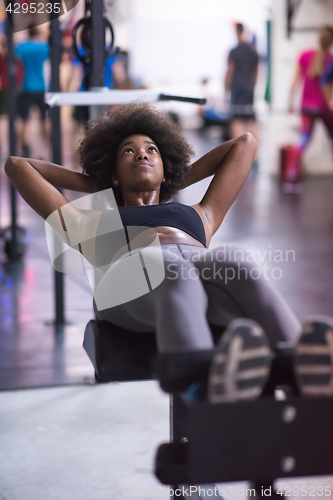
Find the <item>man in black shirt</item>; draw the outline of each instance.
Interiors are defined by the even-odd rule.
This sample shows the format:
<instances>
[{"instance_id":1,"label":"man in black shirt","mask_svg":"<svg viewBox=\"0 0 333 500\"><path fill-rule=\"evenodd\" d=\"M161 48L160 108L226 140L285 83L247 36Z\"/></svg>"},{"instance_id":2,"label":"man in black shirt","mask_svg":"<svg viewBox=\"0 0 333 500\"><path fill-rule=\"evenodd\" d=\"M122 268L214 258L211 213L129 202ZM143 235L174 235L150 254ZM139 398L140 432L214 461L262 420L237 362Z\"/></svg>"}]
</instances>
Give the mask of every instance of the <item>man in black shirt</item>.
<instances>
[{"instance_id":1,"label":"man in black shirt","mask_svg":"<svg viewBox=\"0 0 333 500\"><path fill-rule=\"evenodd\" d=\"M240 136L245 132L251 132L256 139L258 136L253 105L254 89L257 79L259 58L255 49L243 39L244 26L238 22L236 30L238 41L238 46L230 51L228 59L228 63L227 72L225 78L225 88L226 98L230 97L230 116L231 120L230 129L230 133L232 138Z\"/></svg>"}]
</instances>

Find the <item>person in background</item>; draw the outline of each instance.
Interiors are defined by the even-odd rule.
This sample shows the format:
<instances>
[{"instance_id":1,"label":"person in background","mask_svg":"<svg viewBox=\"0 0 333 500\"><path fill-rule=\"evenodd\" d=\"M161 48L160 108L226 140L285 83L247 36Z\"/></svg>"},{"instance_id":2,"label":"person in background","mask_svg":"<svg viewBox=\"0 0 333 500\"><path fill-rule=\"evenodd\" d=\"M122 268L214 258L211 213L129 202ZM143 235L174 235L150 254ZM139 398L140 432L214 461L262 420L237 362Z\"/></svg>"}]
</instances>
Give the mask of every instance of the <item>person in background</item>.
<instances>
[{"instance_id":1,"label":"person in background","mask_svg":"<svg viewBox=\"0 0 333 500\"><path fill-rule=\"evenodd\" d=\"M73 51L73 40L71 30L67 30L62 33L62 49L60 69L60 86L61 92L76 92L80 89L83 76L83 67L80 61L78 60ZM63 105L60 110L61 116L61 125L63 152L63 161L64 165L73 168L78 168L78 160L76 152L78 139L78 129L77 124L73 119L73 114L74 106L70 105Z\"/></svg>"},{"instance_id":2,"label":"person in background","mask_svg":"<svg viewBox=\"0 0 333 500\"><path fill-rule=\"evenodd\" d=\"M7 19L6 6L4 2L1 2L0 5L0 36L5 35L6 31L6 21Z\"/></svg>"},{"instance_id":3,"label":"person in background","mask_svg":"<svg viewBox=\"0 0 333 500\"><path fill-rule=\"evenodd\" d=\"M327 100L330 108L333 112L333 60L332 62L325 72L322 78L321 79L322 89Z\"/></svg>"},{"instance_id":4,"label":"person in background","mask_svg":"<svg viewBox=\"0 0 333 500\"><path fill-rule=\"evenodd\" d=\"M62 38L62 54L60 68L60 87L62 92L77 92L80 88L83 76L83 69L82 65L79 60L75 56L73 50L73 43L72 34L69 30L63 33Z\"/></svg>"},{"instance_id":5,"label":"person in background","mask_svg":"<svg viewBox=\"0 0 333 500\"><path fill-rule=\"evenodd\" d=\"M49 145L49 128L46 122L45 87L44 74L43 72L44 64L49 58L49 46L45 38L45 34L37 27L33 27L29 29L29 40L18 44L15 49L15 55L22 59L25 75L22 91L19 97L18 107L19 113L23 121L21 134L22 146L22 156L30 157L29 130L28 125L29 121L30 109L33 106L38 106L40 114L40 122L42 137L45 143Z\"/></svg>"},{"instance_id":6,"label":"person in background","mask_svg":"<svg viewBox=\"0 0 333 500\"><path fill-rule=\"evenodd\" d=\"M208 78L204 78L201 82L202 94L206 100L206 105L199 105L199 114L202 118L202 130L206 130L210 126L217 126L221 127L222 131L222 141L230 139L229 134L229 127L228 114L224 110L221 105L222 104L216 98L210 91L210 82Z\"/></svg>"},{"instance_id":7,"label":"person in background","mask_svg":"<svg viewBox=\"0 0 333 500\"><path fill-rule=\"evenodd\" d=\"M329 106L328 100L322 85L322 79L333 63L333 57L330 51L333 41L333 28L326 26L319 31L319 44L318 48L302 52L299 56L289 95L289 113L294 112L294 94L299 85L303 85L301 101L301 116L300 139L299 149L301 162L303 154L311 139L315 122L318 118L322 121L327 129L333 145L333 112Z\"/></svg>"},{"instance_id":8,"label":"person in background","mask_svg":"<svg viewBox=\"0 0 333 500\"><path fill-rule=\"evenodd\" d=\"M254 90L257 80L258 75L259 57L257 52L253 46L244 40L244 25L239 22L236 26L236 33L239 45L230 51L228 58L227 70L224 83L225 87L225 95L227 102L229 99L230 123L230 134L231 138L235 138L246 132L250 132L258 141L258 129L255 116L253 104L254 98Z\"/></svg>"},{"instance_id":9,"label":"person in background","mask_svg":"<svg viewBox=\"0 0 333 500\"><path fill-rule=\"evenodd\" d=\"M113 69L115 65L117 60L117 56L113 55L108 57L105 64L104 75L104 87L111 89L114 87L114 78ZM78 125L82 124L86 124L89 119L89 107L87 106L74 107L73 118L77 121ZM89 90L90 84L91 69L90 66L83 66L83 71L84 73L83 77L79 91ZM78 58L74 58L73 64L77 64L82 66L81 62ZM78 47L79 53L83 54L83 47Z\"/></svg>"}]
</instances>

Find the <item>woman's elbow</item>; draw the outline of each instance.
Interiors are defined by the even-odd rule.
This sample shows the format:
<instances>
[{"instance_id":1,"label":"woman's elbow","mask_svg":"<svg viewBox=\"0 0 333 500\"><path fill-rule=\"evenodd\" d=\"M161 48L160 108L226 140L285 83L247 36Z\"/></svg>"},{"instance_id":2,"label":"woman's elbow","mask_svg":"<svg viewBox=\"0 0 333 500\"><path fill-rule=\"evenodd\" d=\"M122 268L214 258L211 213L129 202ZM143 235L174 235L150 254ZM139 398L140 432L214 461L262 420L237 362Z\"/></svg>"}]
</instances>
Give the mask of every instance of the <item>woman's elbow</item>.
<instances>
[{"instance_id":1,"label":"woman's elbow","mask_svg":"<svg viewBox=\"0 0 333 500\"><path fill-rule=\"evenodd\" d=\"M241 136L239 137L243 138L243 140L251 142L255 144L257 144L257 140L255 138L250 132L247 132L245 133Z\"/></svg>"},{"instance_id":2,"label":"woman's elbow","mask_svg":"<svg viewBox=\"0 0 333 500\"><path fill-rule=\"evenodd\" d=\"M14 158L16 157L11 156L9 157L8 157L6 161L4 166L4 170L7 176L9 176L9 174L12 168L14 163Z\"/></svg>"},{"instance_id":3,"label":"woman's elbow","mask_svg":"<svg viewBox=\"0 0 333 500\"><path fill-rule=\"evenodd\" d=\"M257 147L258 143L256 139L251 133L248 132L238 137L239 142L243 143L245 148L252 148L255 152L257 149Z\"/></svg>"},{"instance_id":4,"label":"woman's elbow","mask_svg":"<svg viewBox=\"0 0 333 500\"><path fill-rule=\"evenodd\" d=\"M9 176L13 169L15 169L15 167L17 167L20 158L19 157L11 156L7 158L7 159L4 166L4 170L7 176Z\"/></svg>"}]
</instances>

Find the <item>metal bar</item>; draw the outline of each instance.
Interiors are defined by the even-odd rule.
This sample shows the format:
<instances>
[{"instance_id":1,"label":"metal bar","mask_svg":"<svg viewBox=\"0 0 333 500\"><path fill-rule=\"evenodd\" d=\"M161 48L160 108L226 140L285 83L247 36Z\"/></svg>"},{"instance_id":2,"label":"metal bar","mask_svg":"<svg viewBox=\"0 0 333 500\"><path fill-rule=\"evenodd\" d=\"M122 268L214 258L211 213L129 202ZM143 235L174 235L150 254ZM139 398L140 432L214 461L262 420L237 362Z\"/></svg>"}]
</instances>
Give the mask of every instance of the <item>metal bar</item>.
<instances>
[{"instance_id":1,"label":"metal bar","mask_svg":"<svg viewBox=\"0 0 333 500\"><path fill-rule=\"evenodd\" d=\"M7 94L6 98L7 100L7 108L9 116L9 133L10 151L10 155L16 155L16 139L15 128L16 102L14 90L15 88L16 71L14 54L13 39L13 34L11 25L8 18L7 20L6 32L7 38L7 71L8 75ZM12 15L12 14L8 12L8 17Z\"/></svg>"},{"instance_id":2,"label":"metal bar","mask_svg":"<svg viewBox=\"0 0 333 500\"><path fill-rule=\"evenodd\" d=\"M104 0L94 0L89 4L91 19L91 36L92 60L90 70L90 77L87 83L89 84L89 88L84 89L88 91L86 94L91 94L96 89L97 98L103 94L105 67L106 62L105 51L106 51L105 44L104 8ZM89 107L89 118L93 119L107 110L104 102L92 103ZM95 268L94 273L95 285L98 279L97 275L98 271ZM96 199L94 198L92 209L97 210ZM84 105L88 105L86 101Z\"/></svg>"},{"instance_id":3,"label":"metal bar","mask_svg":"<svg viewBox=\"0 0 333 500\"><path fill-rule=\"evenodd\" d=\"M99 92L90 91L88 92L52 92L46 93L45 102L51 107L59 106L68 104L78 106L101 105L134 103L137 101L144 103L155 102L161 100L170 100L201 104L205 104L207 99L191 97L168 95L161 93L158 91L146 91L142 89L138 90L107 90Z\"/></svg>"},{"instance_id":4,"label":"metal bar","mask_svg":"<svg viewBox=\"0 0 333 500\"><path fill-rule=\"evenodd\" d=\"M61 35L59 21L58 17L52 13L50 26L51 32L51 88L53 92L60 92L60 74L59 70L61 59ZM65 322L64 307L64 276L61 272L54 271L55 314L54 325L63 325ZM52 154L53 162L57 164L62 164L61 143L61 133L60 112L60 108L53 108L51 111L52 135ZM54 4L56 0L51 0ZM51 10L54 12L55 8Z\"/></svg>"},{"instance_id":5,"label":"metal bar","mask_svg":"<svg viewBox=\"0 0 333 500\"><path fill-rule=\"evenodd\" d=\"M92 44L92 70L90 83L91 87L104 87L104 82L105 54L105 40L104 17L103 15L104 11L104 4L103 0L92 0L90 7L91 11L92 33L91 46Z\"/></svg>"},{"instance_id":6,"label":"metal bar","mask_svg":"<svg viewBox=\"0 0 333 500\"><path fill-rule=\"evenodd\" d=\"M97 92L90 91L86 92L54 93L46 93L46 103L51 107L69 104L79 106L99 105L116 104L121 104L130 103L140 99L140 102L153 102L158 100L159 93L155 92L146 92L142 90L131 90L127 91L123 90L108 90L107 91Z\"/></svg>"},{"instance_id":7,"label":"metal bar","mask_svg":"<svg viewBox=\"0 0 333 500\"><path fill-rule=\"evenodd\" d=\"M177 417L176 406L176 395L170 392L169 397L169 426L170 438L170 442L176 442L178 437L175 426L176 426ZM170 488L174 491L178 486L174 484L175 485L170 485ZM174 499L176 497L170 493L170 499Z\"/></svg>"},{"instance_id":8,"label":"metal bar","mask_svg":"<svg viewBox=\"0 0 333 500\"><path fill-rule=\"evenodd\" d=\"M292 31L294 31L292 27L292 21L296 13L299 8L302 1L303 0L287 0L286 6L287 10L287 37L290 38Z\"/></svg>"},{"instance_id":9,"label":"metal bar","mask_svg":"<svg viewBox=\"0 0 333 500\"><path fill-rule=\"evenodd\" d=\"M13 41L13 32L9 18L13 15L9 11L6 23L7 45L7 70L8 74L7 89L7 93L6 97L7 101L7 107L9 119L9 146L11 156L16 156L16 144L15 121L16 109L15 86L16 72ZM12 250L11 255L8 255L9 260L16 260L17 256L17 193L16 189L12 183L10 183L11 216L11 244Z\"/></svg>"},{"instance_id":10,"label":"metal bar","mask_svg":"<svg viewBox=\"0 0 333 500\"><path fill-rule=\"evenodd\" d=\"M157 100L164 101L176 101L192 103L202 105L206 104L207 99L203 98L187 97L183 96L179 96L164 94L163 93L159 95L159 99Z\"/></svg>"}]
</instances>

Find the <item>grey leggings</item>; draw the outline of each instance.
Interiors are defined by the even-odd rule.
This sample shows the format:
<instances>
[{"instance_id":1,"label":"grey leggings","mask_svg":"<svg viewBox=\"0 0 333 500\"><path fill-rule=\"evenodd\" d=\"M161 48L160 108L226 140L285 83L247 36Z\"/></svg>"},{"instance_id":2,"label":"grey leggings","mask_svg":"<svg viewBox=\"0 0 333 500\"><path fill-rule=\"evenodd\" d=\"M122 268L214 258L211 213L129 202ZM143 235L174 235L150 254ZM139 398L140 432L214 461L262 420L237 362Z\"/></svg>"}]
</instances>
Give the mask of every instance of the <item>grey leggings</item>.
<instances>
[{"instance_id":1,"label":"grey leggings","mask_svg":"<svg viewBox=\"0 0 333 500\"><path fill-rule=\"evenodd\" d=\"M254 319L263 327L272 345L279 341L287 340L295 343L301 331L301 327L297 319L283 298L270 284L273 280L265 279L256 264L248 259L249 254L239 246L230 244L212 250L185 244L168 244L162 246L165 268L165 278L159 286L145 295L130 302L108 309L96 312L97 317L132 331L140 332L155 331L158 349L165 352L212 349L214 344L209 324L224 327L233 319L241 317Z\"/></svg>"}]
</instances>

